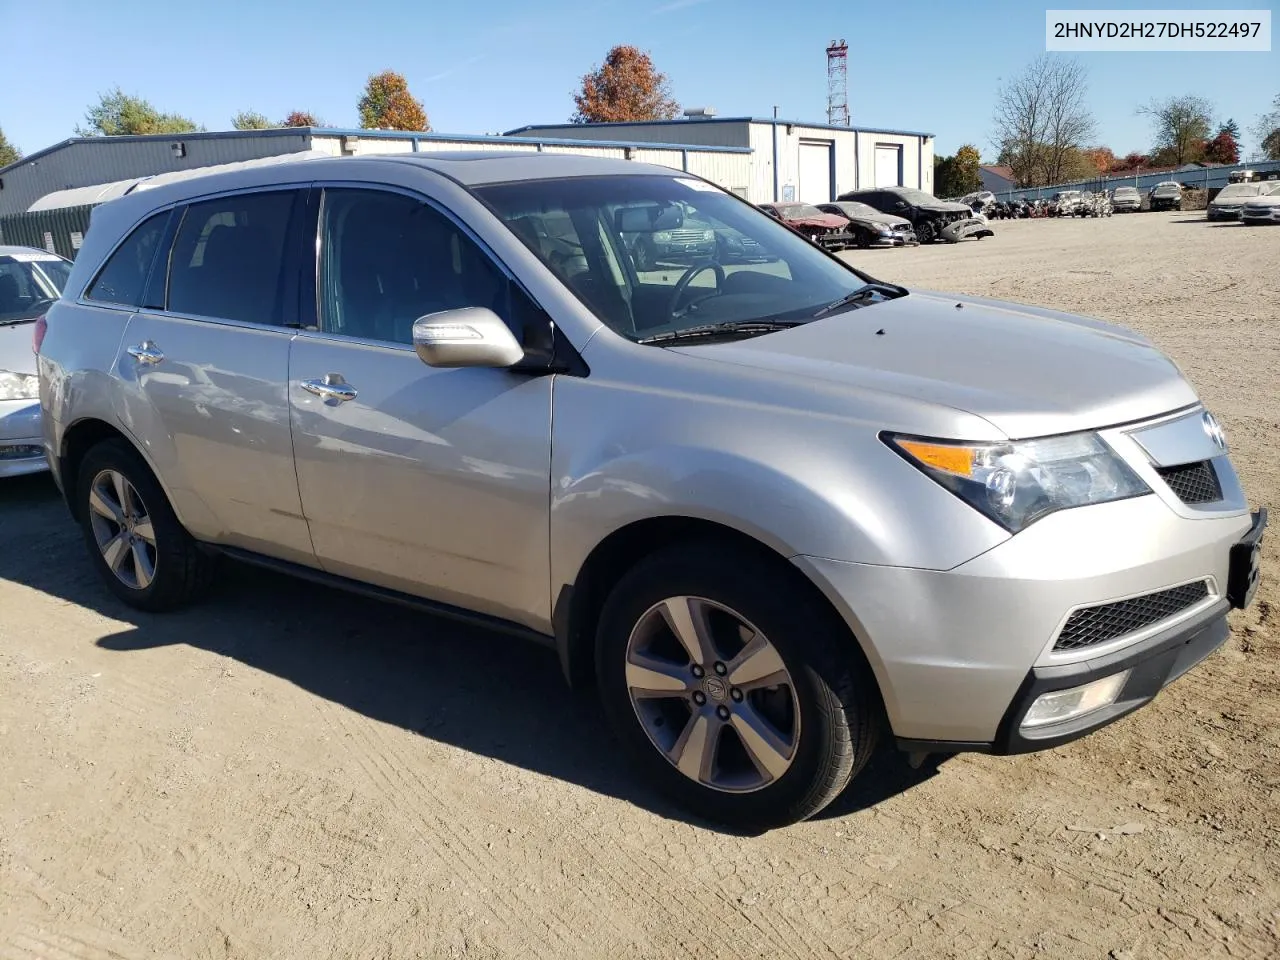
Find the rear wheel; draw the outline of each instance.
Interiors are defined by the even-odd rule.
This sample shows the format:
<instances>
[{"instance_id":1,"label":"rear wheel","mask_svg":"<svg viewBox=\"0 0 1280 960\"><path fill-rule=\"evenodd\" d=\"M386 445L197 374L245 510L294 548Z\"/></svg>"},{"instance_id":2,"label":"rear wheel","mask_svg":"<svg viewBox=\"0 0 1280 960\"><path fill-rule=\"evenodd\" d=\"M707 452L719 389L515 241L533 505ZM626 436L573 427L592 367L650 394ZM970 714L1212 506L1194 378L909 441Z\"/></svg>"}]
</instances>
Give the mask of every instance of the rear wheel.
<instances>
[{"instance_id":1,"label":"rear wheel","mask_svg":"<svg viewBox=\"0 0 1280 960\"><path fill-rule=\"evenodd\" d=\"M203 553L176 517L160 485L138 453L124 440L107 440L93 447L85 456L78 471L77 510L91 559L109 589L125 603L143 610L157 611L176 608L195 598L210 583L213 559Z\"/></svg>"},{"instance_id":2,"label":"rear wheel","mask_svg":"<svg viewBox=\"0 0 1280 960\"><path fill-rule=\"evenodd\" d=\"M677 802L704 818L746 829L768 828L808 818L831 802L866 762L874 746L878 716L876 694L865 667L849 647L854 641L840 623L821 609L784 566L708 543L667 549L644 560L618 583L604 606L597 639L597 673L605 710L613 727L644 773Z\"/></svg>"}]
</instances>

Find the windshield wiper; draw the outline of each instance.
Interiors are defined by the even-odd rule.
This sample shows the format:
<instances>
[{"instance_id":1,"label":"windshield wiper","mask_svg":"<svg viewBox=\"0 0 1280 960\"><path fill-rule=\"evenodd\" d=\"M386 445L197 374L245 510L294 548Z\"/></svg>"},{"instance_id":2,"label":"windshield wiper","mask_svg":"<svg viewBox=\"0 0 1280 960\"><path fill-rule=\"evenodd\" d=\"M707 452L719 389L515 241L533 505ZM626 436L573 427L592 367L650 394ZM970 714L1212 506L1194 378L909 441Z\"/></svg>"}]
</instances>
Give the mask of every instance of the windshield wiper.
<instances>
[{"instance_id":1,"label":"windshield wiper","mask_svg":"<svg viewBox=\"0 0 1280 960\"><path fill-rule=\"evenodd\" d=\"M890 284L877 281L865 284L839 299L823 307L812 316L816 319L844 306L866 299L873 294L879 294L889 300L908 295L909 291L905 288L895 284Z\"/></svg>"},{"instance_id":2,"label":"windshield wiper","mask_svg":"<svg viewBox=\"0 0 1280 960\"><path fill-rule=\"evenodd\" d=\"M790 328L806 321L756 321L733 321L708 324L657 334L638 340L640 344L668 343L683 340L701 339L710 337L741 334L746 335L762 334Z\"/></svg>"}]
</instances>

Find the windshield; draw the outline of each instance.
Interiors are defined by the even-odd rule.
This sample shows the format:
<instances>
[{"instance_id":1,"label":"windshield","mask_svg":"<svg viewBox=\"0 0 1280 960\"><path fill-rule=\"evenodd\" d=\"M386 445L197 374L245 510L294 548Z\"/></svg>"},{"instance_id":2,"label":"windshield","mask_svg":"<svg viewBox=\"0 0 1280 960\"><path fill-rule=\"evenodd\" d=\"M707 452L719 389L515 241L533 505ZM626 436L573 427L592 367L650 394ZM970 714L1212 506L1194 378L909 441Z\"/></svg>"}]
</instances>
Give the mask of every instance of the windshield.
<instances>
[{"instance_id":1,"label":"windshield","mask_svg":"<svg viewBox=\"0 0 1280 960\"><path fill-rule=\"evenodd\" d=\"M0 323L24 319L33 319L43 313L51 301L57 299L65 285L70 271L70 263L59 258L18 255L0 260Z\"/></svg>"},{"instance_id":2,"label":"windshield","mask_svg":"<svg viewBox=\"0 0 1280 960\"><path fill-rule=\"evenodd\" d=\"M1215 200L1258 196L1263 193L1263 183L1236 183L1223 188L1218 194Z\"/></svg>"},{"instance_id":3,"label":"windshield","mask_svg":"<svg viewBox=\"0 0 1280 960\"><path fill-rule=\"evenodd\" d=\"M1118 187L1115 191L1115 196L1132 196L1137 194L1137 189L1133 187Z\"/></svg>"},{"instance_id":4,"label":"windshield","mask_svg":"<svg viewBox=\"0 0 1280 960\"><path fill-rule=\"evenodd\" d=\"M778 205L777 209L784 219L793 219L820 218L826 215L815 206L804 204L792 204L790 205Z\"/></svg>"},{"instance_id":5,"label":"windshield","mask_svg":"<svg viewBox=\"0 0 1280 960\"><path fill-rule=\"evenodd\" d=\"M605 325L633 341L714 323L801 323L871 279L827 254L783 224L731 194L697 180L672 176L626 175L526 181L475 187L474 192ZM678 245L654 240L660 230L678 230L695 219L700 230L711 229L714 242L693 238Z\"/></svg>"}]
</instances>

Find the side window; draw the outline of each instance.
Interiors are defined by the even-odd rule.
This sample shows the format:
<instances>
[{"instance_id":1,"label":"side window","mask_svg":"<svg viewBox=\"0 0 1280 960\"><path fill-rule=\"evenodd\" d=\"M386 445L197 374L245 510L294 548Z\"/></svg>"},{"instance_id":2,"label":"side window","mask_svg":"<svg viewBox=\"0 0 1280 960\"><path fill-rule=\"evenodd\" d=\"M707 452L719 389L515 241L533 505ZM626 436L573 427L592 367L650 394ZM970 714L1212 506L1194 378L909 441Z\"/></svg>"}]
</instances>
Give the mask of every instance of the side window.
<instances>
[{"instance_id":1,"label":"side window","mask_svg":"<svg viewBox=\"0 0 1280 960\"><path fill-rule=\"evenodd\" d=\"M290 223L301 194L296 190L235 195L190 205L179 228L170 259L167 309L177 313L265 324L284 323L287 297L293 281L285 275L286 249Z\"/></svg>"},{"instance_id":2,"label":"side window","mask_svg":"<svg viewBox=\"0 0 1280 960\"><path fill-rule=\"evenodd\" d=\"M139 225L108 259L85 295L88 300L130 306L139 305L158 244L163 236L171 212L167 210L149 218Z\"/></svg>"},{"instance_id":3,"label":"side window","mask_svg":"<svg viewBox=\"0 0 1280 960\"><path fill-rule=\"evenodd\" d=\"M427 314L462 307L487 307L510 322L507 278L485 252L447 218L419 199L384 191L340 188L326 190L321 212L321 255L319 275L319 316L322 331L410 345L414 320Z\"/></svg>"}]
</instances>

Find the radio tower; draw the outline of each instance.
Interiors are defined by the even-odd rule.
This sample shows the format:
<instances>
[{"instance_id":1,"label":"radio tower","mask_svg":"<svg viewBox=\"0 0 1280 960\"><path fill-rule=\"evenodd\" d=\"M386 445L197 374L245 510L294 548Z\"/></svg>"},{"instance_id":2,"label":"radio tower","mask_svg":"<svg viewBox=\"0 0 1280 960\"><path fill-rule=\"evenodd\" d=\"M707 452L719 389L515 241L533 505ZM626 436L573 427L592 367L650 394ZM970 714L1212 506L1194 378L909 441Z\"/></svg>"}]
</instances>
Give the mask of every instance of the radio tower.
<instances>
[{"instance_id":1,"label":"radio tower","mask_svg":"<svg viewBox=\"0 0 1280 960\"><path fill-rule=\"evenodd\" d=\"M847 44L842 40L832 42L826 49L828 90L827 89L827 115L829 124L849 126L850 122L847 93Z\"/></svg>"}]
</instances>

